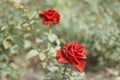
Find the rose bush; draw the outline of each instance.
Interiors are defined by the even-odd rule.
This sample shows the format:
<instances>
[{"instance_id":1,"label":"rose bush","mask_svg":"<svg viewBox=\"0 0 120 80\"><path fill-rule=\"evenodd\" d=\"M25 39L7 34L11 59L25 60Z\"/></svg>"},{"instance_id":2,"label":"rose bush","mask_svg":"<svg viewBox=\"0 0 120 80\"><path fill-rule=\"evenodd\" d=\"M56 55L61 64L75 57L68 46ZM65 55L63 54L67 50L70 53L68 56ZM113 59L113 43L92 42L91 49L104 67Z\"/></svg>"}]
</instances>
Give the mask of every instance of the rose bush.
<instances>
[{"instance_id":1,"label":"rose bush","mask_svg":"<svg viewBox=\"0 0 120 80\"><path fill-rule=\"evenodd\" d=\"M83 45L79 45L79 43L77 42L73 42L69 44L67 44L64 46L64 50L61 49L57 51L57 53L56 58L59 63L64 64L65 64L69 62L74 65L75 68L80 72L84 72L84 69L86 62L83 60L86 59L87 52L86 51Z\"/></svg>"},{"instance_id":2,"label":"rose bush","mask_svg":"<svg viewBox=\"0 0 120 80\"><path fill-rule=\"evenodd\" d=\"M24 74L22 73L27 74L27 70L29 70L28 66L30 65L30 67L36 74L36 69L37 71L40 67L40 74L42 74L40 77L41 80L48 80L48 79L52 80L56 80L56 78L59 80L65 80L70 79L70 80L74 79L77 80L82 78L79 73L78 73L71 68L70 67L66 67L66 65L59 65L55 58L57 49L58 51L58 55L56 56L61 56L58 58L64 59L63 61L59 60L62 64L69 63L69 62L72 63L79 72L84 72L84 68L85 64L84 60L86 57L86 51L85 51L83 46L80 45L76 42L70 43L72 44L67 44L64 49L66 50L64 51L60 50L62 52L59 52L60 47L61 43L65 44L64 43L64 39L57 38L59 37L53 33L52 32L52 26L54 26L56 24L60 23L60 14L55 10L47 10L41 13L39 13L37 14L38 9L37 11L29 10L24 5L20 5L17 3L13 1L5 0L4 2L12 7L14 7L12 11L10 8L10 12L19 10L18 11L18 14L20 11L20 15L14 18L14 15L13 14L9 20L9 17L6 21L2 20L7 26L2 25L0 30L1 32L0 36L3 38L0 41L0 46L1 44L0 51L0 61L3 63L0 63L0 67L1 71L0 80L3 80L7 78L8 75L11 80L17 80ZM38 14L41 20L42 18L42 23L45 25L51 25L48 27L50 27L49 31L45 30L47 31L41 30L44 28L40 24L38 20ZM11 34L9 35L5 35L7 32ZM7 21L9 22L10 20L10 24L6 23ZM64 53L66 53L65 55L64 57ZM6 13L9 14L9 12ZM18 15L17 12L16 15ZM41 29L38 28L42 27L41 28ZM30 79L25 79L28 80Z\"/></svg>"}]
</instances>

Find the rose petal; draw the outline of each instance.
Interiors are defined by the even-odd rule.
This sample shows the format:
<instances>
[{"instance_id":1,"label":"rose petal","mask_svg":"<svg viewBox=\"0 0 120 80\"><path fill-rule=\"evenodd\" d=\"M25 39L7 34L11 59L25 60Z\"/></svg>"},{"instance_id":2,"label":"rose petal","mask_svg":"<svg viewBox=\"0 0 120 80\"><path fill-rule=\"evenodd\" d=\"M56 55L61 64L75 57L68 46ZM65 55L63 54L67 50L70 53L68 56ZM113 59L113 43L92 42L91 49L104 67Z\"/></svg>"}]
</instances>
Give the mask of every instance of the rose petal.
<instances>
[{"instance_id":1,"label":"rose petal","mask_svg":"<svg viewBox=\"0 0 120 80\"><path fill-rule=\"evenodd\" d=\"M44 18L44 14L42 13L40 13L39 16L40 18Z\"/></svg>"},{"instance_id":2,"label":"rose petal","mask_svg":"<svg viewBox=\"0 0 120 80\"><path fill-rule=\"evenodd\" d=\"M58 50L57 53L56 58L59 63L64 64L68 62L65 58L64 53L62 50Z\"/></svg>"},{"instance_id":3,"label":"rose petal","mask_svg":"<svg viewBox=\"0 0 120 80\"><path fill-rule=\"evenodd\" d=\"M49 23L46 21L41 22L45 25L47 25Z\"/></svg>"},{"instance_id":4,"label":"rose petal","mask_svg":"<svg viewBox=\"0 0 120 80\"><path fill-rule=\"evenodd\" d=\"M82 53L83 58L86 59L87 53L88 52L84 49Z\"/></svg>"},{"instance_id":5,"label":"rose petal","mask_svg":"<svg viewBox=\"0 0 120 80\"><path fill-rule=\"evenodd\" d=\"M73 62L74 67L80 72L82 72L80 73L84 72L84 70L86 62L84 61L80 61L79 64L74 64Z\"/></svg>"}]
</instances>

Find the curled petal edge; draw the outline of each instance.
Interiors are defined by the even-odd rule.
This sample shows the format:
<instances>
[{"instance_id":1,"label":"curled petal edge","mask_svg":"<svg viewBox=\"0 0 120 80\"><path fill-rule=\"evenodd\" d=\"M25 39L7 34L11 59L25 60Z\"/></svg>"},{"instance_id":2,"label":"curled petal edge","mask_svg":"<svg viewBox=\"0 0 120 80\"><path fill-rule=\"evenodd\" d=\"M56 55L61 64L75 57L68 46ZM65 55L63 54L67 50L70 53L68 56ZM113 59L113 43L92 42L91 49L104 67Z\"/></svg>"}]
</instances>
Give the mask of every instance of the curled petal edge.
<instances>
[{"instance_id":1,"label":"curled petal edge","mask_svg":"<svg viewBox=\"0 0 120 80\"><path fill-rule=\"evenodd\" d=\"M59 63L64 64L68 63L68 62L65 58L64 52L62 50L58 50L57 52L56 59Z\"/></svg>"},{"instance_id":2,"label":"curled petal edge","mask_svg":"<svg viewBox=\"0 0 120 80\"><path fill-rule=\"evenodd\" d=\"M77 64L75 64L73 63L74 66L77 70L78 71L82 73L83 71L84 73L84 70L86 63L85 61L81 61Z\"/></svg>"}]
</instances>

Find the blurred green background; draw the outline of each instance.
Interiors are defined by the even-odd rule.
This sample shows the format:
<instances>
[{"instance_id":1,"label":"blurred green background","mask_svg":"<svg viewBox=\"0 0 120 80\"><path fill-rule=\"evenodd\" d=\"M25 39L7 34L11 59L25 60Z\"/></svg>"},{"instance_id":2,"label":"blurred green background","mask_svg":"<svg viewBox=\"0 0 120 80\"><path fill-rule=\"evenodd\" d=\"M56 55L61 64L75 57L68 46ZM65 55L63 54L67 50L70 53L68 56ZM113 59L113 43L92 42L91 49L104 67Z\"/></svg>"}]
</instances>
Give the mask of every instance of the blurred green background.
<instances>
[{"instance_id":1,"label":"blurred green background","mask_svg":"<svg viewBox=\"0 0 120 80\"><path fill-rule=\"evenodd\" d=\"M61 17L61 22L53 28L53 31L58 37L63 39L68 43L75 41L77 41L81 44L85 45L86 48L88 53L86 70L85 71L95 72L99 72L101 70L106 70L106 68L112 68L117 69L119 74L120 62L120 0L4 0L0 0L0 77L4 77L4 76L8 75L16 79L18 78L17 75L21 75L25 73L26 69L35 63L38 64L39 62L35 60L33 60L33 64L26 60L24 56L32 49L37 47L38 50L39 46L39 45L46 46L43 44L39 43L39 37L40 39L42 35L43 37L43 32L47 31L48 27L41 24L41 21L38 16L38 13L45 10L50 9L54 9L58 11L60 13ZM16 3L12 2L16 1ZM95 79L93 80L97 80L99 79ZM44 39L44 37L41 38Z\"/></svg>"}]
</instances>

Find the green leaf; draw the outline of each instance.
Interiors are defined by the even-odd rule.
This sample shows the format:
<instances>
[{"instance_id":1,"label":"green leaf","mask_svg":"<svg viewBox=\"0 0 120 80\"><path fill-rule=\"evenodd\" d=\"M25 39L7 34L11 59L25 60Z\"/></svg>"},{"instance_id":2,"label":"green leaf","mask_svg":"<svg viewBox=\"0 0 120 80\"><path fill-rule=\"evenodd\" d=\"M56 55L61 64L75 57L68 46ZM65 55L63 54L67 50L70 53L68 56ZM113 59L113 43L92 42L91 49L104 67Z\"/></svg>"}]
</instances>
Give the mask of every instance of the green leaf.
<instances>
[{"instance_id":1,"label":"green leaf","mask_svg":"<svg viewBox=\"0 0 120 80\"><path fill-rule=\"evenodd\" d=\"M44 53L40 53L39 56L40 60L42 60L42 61L46 59L46 55Z\"/></svg>"},{"instance_id":2,"label":"green leaf","mask_svg":"<svg viewBox=\"0 0 120 80\"><path fill-rule=\"evenodd\" d=\"M11 44L6 40L2 40L4 41L2 42L5 49L9 49L7 48L11 47Z\"/></svg>"},{"instance_id":3,"label":"green leaf","mask_svg":"<svg viewBox=\"0 0 120 80\"><path fill-rule=\"evenodd\" d=\"M58 37L54 34L50 34L48 35L48 39L50 42L54 42L57 38Z\"/></svg>"},{"instance_id":4,"label":"green leaf","mask_svg":"<svg viewBox=\"0 0 120 80\"><path fill-rule=\"evenodd\" d=\"M60 43L60 42L57 38L56 42L59 47Z\"/></svg>"},{"instance_id":5,"label":"green leaf","mask_svg":"<svg viewBox=\"0 0 120 80\"><path fill-rule=\"evenodd\" d=\"M27 55L26 58L29 59L33 57L34 57L40 53L36 50L34 49L32 50L30 50Z\"/></svg>"},{"instance_id":6,"label":"green leaf","mask_svg":"<svg viewBox=\"0 0 120 80\"><path fill-rule=\"evenodd\" d=\"M49 50L50 53L56 53L56 51L60 49L60 46L57 46L53 48L52 46ZM54 56L57 54L52 54Z\"/></svg>"},{"instance_id":7,"label":"green leaf","mask_svg":"<svg viewBox=\"0 0 120 80\"><path fill-rule=\"evenodd\" d=\"M30 48L32 44L31 43L29 40L24 40L24 48L26 49Z\"/></svg>"},{"instance_id":8,"label":"green leaf","mask_svg":"<svg viewBox=\"0 0 120 80\"><path fill-rule=\"evenodd\" d=\"M38 38L36 38L36 42L39 43L43 42L43 40Z\"/></svg>"},{"instance_id":9,"label":"green leaf","mask_svg":"<svg viewBox=\"0 0 120 80\"><path fill-rule=\"evenodd\" d=\"M8 60L9 60L9 56L8 58L7 54L4 54L0 53L0 61L5 60L3 59Z\"/></svg>"},{"instance_id":10,"label":"green leaf","mask_svg":"<svg viewBox=\"0 0 120 80\"><path fill-rule=\"evenodd\" d=\"M1 75L0 76L4 77L12 72L12 68L8 66L5 67L0 70L1 71Z\"/></svg>"},{"instance_id":11,"label":"green leaf","mask_svg":"<svg viewBox=\"0 0 120 80\"><path fill-rule=\"evenodd\" d=\"M1 31L2 31L8 28L8 26L2 26Z\"/></svg>"},{"instance_id":12,"label":"green leaf","mask_svg":"<svg viewBox=\"0 0 120 80\"><path fill-rule=\"evenodd\" d=\"M7 66L7 64L5 63L0 63L0 68L8 67Z\"/></svg>"},{"instance_id":13,"label":"green leaf","mask_svg":"<svg viewBox=\"0 0 120 80\"><path fill-rule=\"evenodd\" d=\"M58 68L57 66L48 66L47 69L52 72L54 72L59 69Z\"/></svg>"},{"instance_id":14,"label":"green leaf","mask_svg":"<svg viewBox=\"0 0 120 80\"><path fill-rule=\"evenodd\" d=\"M50 42L55 42L53 41L57 40L57 36L55 34L51 34L46 32L43 34L47 35L48 39Z\"/></svg>"},{"instance_id":15,"label":"green leaf","mask_svg":"<svg viewBox=\"0 0 120 80\"><path fill-rule=\"evenodd\" d=\"M30 20L38 13L34 11L30 11L27 16L28 16L28 17Z\"/></svg>"},{"instance_id":16,"label":"green leaf","mask_svg":"<svg viewBox=\"0 0 120 80\"><path fill-rule=\"evenodd\" d=\"M23 26L24 27L28 27L30 25L28 23L24 23Z\"/></svg>"},{"instance_id":17,"label":"green leaf","mask_svg":"<svg viewBox=\"0 0 120 80\"><path fill-rule=\"evenodd\" d=\"M10 53L14 54L18 52L18 45L15 45L10 48Z\"/></svg>"},{"instance_id":18,"label":"green leaf","mask_svg":"<svg viewBox=\"0 0 120 80\"><path fill-rule=\"evenodd\" d=\"M49 49L50 53L55 53L56 51L56 49L52 47Z\"/></svg>"}]
</instances>

